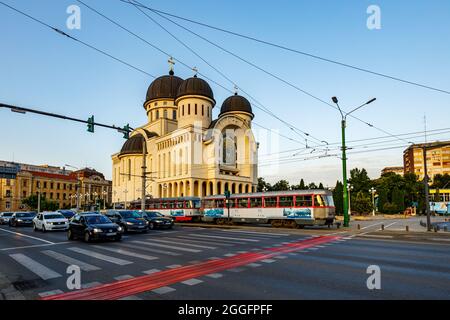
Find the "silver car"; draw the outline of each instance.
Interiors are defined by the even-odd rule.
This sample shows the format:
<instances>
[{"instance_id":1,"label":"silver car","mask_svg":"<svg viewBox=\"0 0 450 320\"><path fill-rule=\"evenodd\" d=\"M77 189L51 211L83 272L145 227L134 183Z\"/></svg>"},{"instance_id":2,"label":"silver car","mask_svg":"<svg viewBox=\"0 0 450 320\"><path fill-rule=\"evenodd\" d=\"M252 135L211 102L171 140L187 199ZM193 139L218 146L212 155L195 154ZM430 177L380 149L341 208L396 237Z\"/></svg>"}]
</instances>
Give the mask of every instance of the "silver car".
<instances>
[{"instance_id":1,"label":"silver car","mask_svg":"<svg viewBox=\"0 0 450 320\"><path fill-rule=\"evenodd\" d=\"M13 214L13 212L1 212L0 215L0 225L9 224L9 221Z\"/></svg>"}]
</instances>

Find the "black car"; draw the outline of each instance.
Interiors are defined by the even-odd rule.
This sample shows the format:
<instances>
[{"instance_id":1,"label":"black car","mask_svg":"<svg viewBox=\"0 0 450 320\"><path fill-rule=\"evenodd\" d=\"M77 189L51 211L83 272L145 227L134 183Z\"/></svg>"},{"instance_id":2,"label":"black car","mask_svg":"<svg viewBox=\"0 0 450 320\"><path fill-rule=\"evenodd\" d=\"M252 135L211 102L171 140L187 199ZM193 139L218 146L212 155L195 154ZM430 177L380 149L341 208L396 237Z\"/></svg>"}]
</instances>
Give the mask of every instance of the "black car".
<instances>
[{"instance_id":1,"label":"black car","mask_svg":"<svg viewBox=\"0 0 450 320\"><path fill-rule=\"evenodd\" d=\"M174 224L174 220L172 218L164 216L164 215L158 212L150 211L146 211L140 214L148 221L149 225L149 229L164 228L172 229L170 228L172 228Z\"/></svg>"},{"instance_id":2,"label":"black car","mask_svg":"<svg viewBox=\"0 0 450 320\"><path fill-rule=\"evenodd\" d=\"M111 210L106 213L106 216L119 225L123 228L124 232L148 232L148 224L147 220L142 217L138 212L130 210Z\"/></svg>"},{"instance_id":3,"label":"black car","mask_svg":"<svg viewBox=\"0 0 450 320\"><path fill-rule=\"evenodd\" d=\"M69 219L73 218L76 214L77 213L71 210L60 210L56 211L63 215L66 219L71 220Z\"/></svg>"},{"instance_id":4,"label":"black car","mask_svg":"<svg viewBox=\"0 0 450 320\"><path fill-rule=\"evenodd\" d=\"M111 240L120 241L122 237L122 233L123 229L118 225L114 223L107 217L103 215L99 214L82 214L84 215L76 214L72 219L69 224L68 235L68 240L73 240L77 238L82 238L85 242L89 242L95 240Z\"/></svg>"},{"instance_id":5,"label":"black car","mask_svg":"<svg viewBox=\"0 0 450 320\"><path fill-rule=\"evenodd\" d=\"M9 220L9 226L13 227L22 226L29 226L31 227L33 222L33 218L36 216L32 213L28 212L15 212L11 217Z\"/></svg>"}]
</instances>

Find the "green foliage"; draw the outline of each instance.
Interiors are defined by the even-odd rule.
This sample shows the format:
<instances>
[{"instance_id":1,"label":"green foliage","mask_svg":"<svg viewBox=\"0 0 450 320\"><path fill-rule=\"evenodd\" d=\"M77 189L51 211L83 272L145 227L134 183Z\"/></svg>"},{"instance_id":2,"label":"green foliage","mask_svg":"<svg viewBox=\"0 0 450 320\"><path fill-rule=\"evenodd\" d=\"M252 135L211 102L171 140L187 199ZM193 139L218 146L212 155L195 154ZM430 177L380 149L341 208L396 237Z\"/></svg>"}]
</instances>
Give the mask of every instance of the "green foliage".
<instances>
[{"instance_id":1,"label":"green foliage","mask_svg":"<svg viewBox=\"0 0 450 320\"><path fill-rule=\"evenodd\" d=\"M450 175L446 173L447 174L441 175L443 174L438 174L434 175L433 180L432 188L440 189L449 188L450 188Z\"/></svg>"},{"instance_id":2,"label":"green foliage","mask_svg":"<svg viewBox=\"0 0 450 320\"><path fill-rule=\"evenodd\" d=\"M378 211L383 212L384 212L383 209L386 203L388 203L388 190L384 188L379 188L378 193L378 198L377 205Z\"/></svg>"},{"instance_id":3,"label":"green foliage","mask_svg":"<svg viewBox=\"0 0 450 320\"><path fill-rule=\"evenodd\" d=\"M59 209L59 203L52 201L47 200L45 197L41 196L40 205L40 210L43 211L55 211ZM31 209L33 210L37 210L38 208L38 196L36 195L32 195L23 200L22 203L27 206Z\"/></svg>"},{"instance_id":4,"label":"green foliage","mask_svg":"<svg viewBox=\"0 0 450 320\"><path fill-rule=\"evenodd\" d=\"M290 190L289 182L286 180L280 180L272 186L272 190L270 191L285 191Z\"/></svg>"},{"instance_id":5,"label":"green foliage","mask_svg":"<svg viewBox=\"0 0 450 320\"><path fill-rule=\"evenodd\" d=\"M367 172L365 168L361 169L355 168L350 171L350 177L349 182L353 187L353 192L356 196L359 192L362 192L367 195L369 194L369 188L370 190L372 184Z\"/></svg>"},{"instance_id":6,"label":"green foliage","mask_svg":"<svg viewBox=\"0 0 450 320\"><path fill-rule=\"evenodd\" d=\"M336 214L343 214L343 186L342 182L338 181L337 181L336 185L333 191L333 198L335 206Z\"/></svg>"},{"instance_id":7,"label":"green foliage","mask_svg":"<svg viewBox=\"0 0 450 320\"><path fill-rule=\"evenodd\" d=\"M352 210L353 210L359 213L366 214L372 212L373 208L372 202L370 197L364 192L363 191L359 191L353 201L352 206Z\"/></svg>"},{"instance_id":8,"label":"green foliage","mask_svg":"<svg viewBox=\"0 0 450 320\"><path fill-rule=\"evenodd\" d=\"M397 212L403 212L405 208L404 193L403 191L396 187L395 187L392 192L392 204L396 206Z\"/></svg>"}]
</instances>

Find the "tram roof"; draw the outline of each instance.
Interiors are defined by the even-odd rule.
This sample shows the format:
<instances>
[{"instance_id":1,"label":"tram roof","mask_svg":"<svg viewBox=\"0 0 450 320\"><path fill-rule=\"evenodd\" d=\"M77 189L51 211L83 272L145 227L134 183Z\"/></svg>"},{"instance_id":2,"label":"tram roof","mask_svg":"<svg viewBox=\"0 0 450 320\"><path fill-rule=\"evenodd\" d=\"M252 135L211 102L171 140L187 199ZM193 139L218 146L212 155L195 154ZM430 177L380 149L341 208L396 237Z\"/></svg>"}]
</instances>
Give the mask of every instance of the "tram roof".
<instances>
[{"instance_id":1,"label":"tram roof","mask_svg":"<svg viewBox=\"0 0 450 320\"><path fill-rule=\"evenodd\" d=\"M280 196L284 195L288 196L299 195L310 195L314 194L323 195L332 195L332 192L330 190L320 189L312 189L308 190L298 190L278 191L262 192L250 193L246 193L232 194L230 198L253 197L258 197L263 196L267 197L274 196ZM221 199L226 197L223 195L215 195L203 197L203 199Z\"/></svg>"}]
</instances>

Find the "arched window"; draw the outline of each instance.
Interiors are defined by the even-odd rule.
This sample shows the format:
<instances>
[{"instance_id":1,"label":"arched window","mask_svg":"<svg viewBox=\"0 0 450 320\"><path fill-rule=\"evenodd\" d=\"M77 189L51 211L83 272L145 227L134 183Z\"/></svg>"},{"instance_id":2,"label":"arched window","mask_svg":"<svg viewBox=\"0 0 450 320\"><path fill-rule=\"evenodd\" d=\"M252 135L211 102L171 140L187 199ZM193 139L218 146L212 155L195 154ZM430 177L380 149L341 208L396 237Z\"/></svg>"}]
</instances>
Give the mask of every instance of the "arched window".
<instances>
[{"instance_id":1,"label":"arched window","mask_svg":"<svg viewBox=\"0 0 450 320\"><path fill-rule=\"evenodd\" d=\"M164 119L168 119L168 112L165 108L163 112L163 117Z\"/></svg>"},{"instance_id":2,"label":"arched window","mask_svg":"<svg viewBox=\"0 0 450 320\"><path fill-rule=\"evenodd\" d=\"M202 105L202 116L204 116L204 105Z\"/></svg>"},{"instance_id":3,"label":"arched window","mask_svg":"<svg viewBox=\"0 0 450 320\"><path fill-rule=\"evenodd\" d=\"M230 166L232 166L236 165L237 157L237 138L234 134L234 131L230 130L226 130L222 135L223 139L222 154L222 160L223 164Z\"/></svg>"},{"instance_id":4,"label":"arched window","mask_svg":"<svg viewBox=\"0 0 450 320\"><path fill-rule=\"evenodd\" d=\"M190 115L190 104L188 104L188 115Z\"/></svg>"},{"instance_id":5,"label":"arched window","mask_svg":"<svg viewBox=\"0 0 450 320\"><path fill-rule=\"evenodd\" d=\"M128 179L130 182L131 178L131 159L128 159Z\"/></svg>"},{"instance_id":6,"label":"arched window","mask_svg":"<svg viewBox=\"0 0 450 320\"><path fill-rule=\"evenodd\" d=\"M195 115L197 115L197 104L195 104Z\"/></svg>"},{"instance_id":7,"label":"arched window","mask_svg":"<svg viewBox=\"0 0 450 320\"><path fill-rule=\"evenodd\" d=\"M182 116L184 116L184 105L182 105Z\"/></svg>"},{"instance_id":8,"label":"arched window","mask_svg":"<svg viewBox=\"0 0 450 320\"><path fill-rule=\"evenodd\" d=\"M176 110L173 110L173 112L172 116L173 120L176 120L177 118Z\"/></svg>"},{"instance_id":9,"label":"arched window","mask_svg":"<svg viewBox=\"0 0 450 320\"><path fill-rule=\"evenodd\" d=\"M157 110L156 113L156 119L159 119L159 110Z\"/></svg>"}]
</instances>

